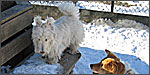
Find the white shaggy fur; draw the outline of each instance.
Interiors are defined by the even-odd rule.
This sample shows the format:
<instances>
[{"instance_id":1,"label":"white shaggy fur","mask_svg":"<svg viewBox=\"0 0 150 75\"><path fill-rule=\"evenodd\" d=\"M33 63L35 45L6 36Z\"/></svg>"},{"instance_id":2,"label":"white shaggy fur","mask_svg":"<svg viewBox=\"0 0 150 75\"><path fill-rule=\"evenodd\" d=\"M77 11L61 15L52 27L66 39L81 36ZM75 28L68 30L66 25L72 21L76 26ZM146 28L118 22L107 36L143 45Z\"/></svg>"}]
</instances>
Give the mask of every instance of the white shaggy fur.
<instances>
[{"instance_id":1,"label":"white shaggy fur","mask_svg":"<svg viewBox=\"0 0 150 75\"><path fill-rule=\"evenodd\" d=\"M35 48L35 52L37 53L41 53L42 55L47 57L46 60L46 62L50 64L54 64L58 62L59 59L61 59L61 55L64 50L68 47L70 48L70 51L68 51L72 54L74 54L78 53L79 44L83 41L84 35L83 24L80 22L79 17L79 10L74 4L68 3L63 3L58 6L60 11L65 15L59 18L59 19L55 21L52 17L47 18L45 21L42 21L40 16L36 16L34 19L32 37Z\"/></svg>"}]
</instances>

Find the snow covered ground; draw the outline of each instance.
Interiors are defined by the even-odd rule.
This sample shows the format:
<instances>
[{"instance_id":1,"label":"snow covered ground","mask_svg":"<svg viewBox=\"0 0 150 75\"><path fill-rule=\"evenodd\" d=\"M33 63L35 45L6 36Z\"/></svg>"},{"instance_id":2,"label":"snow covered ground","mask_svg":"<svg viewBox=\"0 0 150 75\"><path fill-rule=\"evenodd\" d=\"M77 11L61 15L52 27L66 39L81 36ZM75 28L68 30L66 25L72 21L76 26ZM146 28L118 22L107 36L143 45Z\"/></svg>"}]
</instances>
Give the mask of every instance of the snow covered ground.
<instances>
[{"instance_id":1,"label":"snow covered ground","mask_svg":"<svg viewBox=\"0 0 150 75\"><path fill-rule=\"evenodd\" d=\"M129 14L136 15L145 16L149 16L149 1L139 1L135 2L131 1L124 1L127 2L130 4L138 4L136 5L141 4L141 6L129 6L131 7L120 6L114 5L114 10L113 8L115 14L116 13L120 13ZM111 5L101 3L95 2L89 2L83 1L79 1L78 0L77 5L80 9L86 9L100 11L110 12L111 10ZM124 2L123 0L122 2Z\"/></svg>"},{"instance_id":2,"label":"snow covered ground","mask_svg":"<svg viewBox=\"0 0 150 75\"><path fill-rule=\"evenodd\" d=\"M145 29L142 29L143 27L145 28L145 26L144 25L140 23L134 22L132 20L128 20L128 22L125 20L120 21L123 23L112 23L112 21L108 20L106 21L99 21L99 23L92 23L86 24L84 25L85 31L85 41L81 44L81 48L79 49L82 55L81 59L79 60L75 66L74 70L74 74L92 74L92 72L89 65L95 63L99 63L102 58L106 57L106 52L105 54L104 50L107 49L113 52L124 62L128 62L131 66L133 68L140 74L148 74L149 72L149 30ZM134 26L134 25L138 25L139 29L135 29ZM129 24L132 26L130 27L124 25L128 25ZM123 27L117 27L118 24ZM103 23L104 22L106 23ZM104 24L106 25L103 25ZM117 25L114 25L115 24Z\"/></svg>"},{"instance_id":3,"label":"snow covered ground","mask_svg":"<svg viewBox=\"0 0 150 75\"><path fill-rule=\"evenodd\" d=\"M141 1L137 2L129 1L124 1L127 2L130 4L141 4L141 6L129 6L131 7L120 6L114 5L114 13L122 13L127 14L138 15L145 16L149 16L149 1ZM89 2L83 1L79 1L78 0L77 5L80 9L88 9L92 10L101 11L110 12L111 10L111 5L101 3L95 2Z\"/></svg>"},{"instance_id":4,"label":"snow covered ground","mask_svg":"<svg viewBox=\"0 0 150 75\"><path fill-rule=\"evenodd\" d=\"M114 23L110 20L105 20L107 21L101 20L103 21L98 21L98 23L94 21L94 23L85 24L84 26L85 30L85 40L81 45L81 47L87 47L98 50L104 50L106 49L117 52L124 54L134 55L138 57L142 60L149 64L149 31L147 26L137 22L130 20L122 20L116 23ZM139 26L139 29L135 29L135 24L138 28ZM127 25L130 24L130 27ZM119 26L119 27L116 26L120 25ZM146 30L143 30L144 29Z\"/></svg>"},{"instance_id":5,"label":"snow covered ground","mask_svg":"<svg viewBox=\"0 0 150 75\"><path fill-rule=\"evenodd\" d=\"M106 4L102 3L94 2L80 1L78 1L76 5L81 9L87 9L92 10L101 11L110 12L111 10L111 5Z\"/></svg>"},{"instance_id":6,"label":"snow covered ground","mask_svg":"<svg viewBox=\"0 0 150 75\"><path fill-rule=\"evenodd\" d=\"M136 15L145 16L149 16L149 1L121 1L124 2L128 2L128 4L136 5L135 4L138 6L129 6L131 7L120 6L114 5L114 13L120 13L129 14ZM79 1L75 4L81 9L86 9L100 11L110 12L111 10L111 5L106 4L97 2L91 2L83 1ZM31 4L43 5L52 6L56 6L65 1L55 1L52 3L51 1L47 2L41 1L41 3L36 1L37 2L33 1L30 1Z\"/></svg>"},{"instance_id":7,"label":"snow covered ground","mask_svg":"<svg viewBox=\"0 0 150 75\"><path fill-rule=\"evenodd\" d=\"M120 13L129 14L136 15L145 16L149 16L149 1L120 1L122 2L126 2L131 5L131 4L134 5L138 5L136 6L132 6L128 7L120 6L115 5L114 8L114 12L116 13Z\"/></svg>"},{"instance_id":8,"label":"snow covered ground","mask_svg":"<svg viewBox=\"0 0 150 75\"><path fill-rule=\"evenodd\" d=\"M58 64L49 65L51 64L46 64L44 60L43 60L41 55L40 54L36 54L36 52L34 55L29 58L29 59L24 62L25 63L20 66L16 68L15 69L12 74L59 74L63 73L64 70L62 66L61 65L57 63Z\"/></svg>"},{"instance_id":9,"label":"snow covered ground","mask_svg":"<svg viewBox=\"0 0 150 75\"><path fill-rule=\"evenodd\" d=\"M143 8L140 6L133 6L129 7L119 6L114 6L114 10L115 8L114 12L117 13L131 14L134 15L147 16L149 16L149 7L143 7Z\"/></svg>"}]
</instances>

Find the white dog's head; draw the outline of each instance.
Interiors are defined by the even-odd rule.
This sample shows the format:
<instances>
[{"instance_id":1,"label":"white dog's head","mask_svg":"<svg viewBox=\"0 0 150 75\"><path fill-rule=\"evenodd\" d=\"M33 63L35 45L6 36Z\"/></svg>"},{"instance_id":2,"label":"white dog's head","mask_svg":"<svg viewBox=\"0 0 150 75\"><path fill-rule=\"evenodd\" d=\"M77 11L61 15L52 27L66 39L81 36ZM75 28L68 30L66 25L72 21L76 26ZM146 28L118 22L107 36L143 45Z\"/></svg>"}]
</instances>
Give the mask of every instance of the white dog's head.
<instances>
[{"instance_id":1,"label":"white dog's head","mask_svg":"<svg viewBox=\"0 0 150 75\"><path fill-rule=\"evenodd\" d=\"M55 29L53 25L53 23L56 21L51 17L47 18L46 20L42 22L41 18L38 16L39 17L35 17L34 20L33 24L36 24L34 25L33 26L32 36L34 47L35 53L41 53L43 56L49 53L51 49L50 48L52 44L53 46L53 42L55 37Z\"/></svg>"}]
</instances>

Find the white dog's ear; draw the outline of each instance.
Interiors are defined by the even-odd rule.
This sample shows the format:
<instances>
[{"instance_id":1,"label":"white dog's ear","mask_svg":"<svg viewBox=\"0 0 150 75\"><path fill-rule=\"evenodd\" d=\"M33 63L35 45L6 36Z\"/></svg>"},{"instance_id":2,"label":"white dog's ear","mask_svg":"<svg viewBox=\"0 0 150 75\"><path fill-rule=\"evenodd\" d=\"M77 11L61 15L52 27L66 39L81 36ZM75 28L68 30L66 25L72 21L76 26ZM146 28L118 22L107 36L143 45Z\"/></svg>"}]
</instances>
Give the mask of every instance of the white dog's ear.
<instances>
[{"instance_id":1,"label":"white dog's ear","mask_svg":"<svg viewBox=\"0 0 150 75\"><path fill-rule=\"evenodd\" d=\"M34 18L34 22L31 24L34 26L41 26L42 24L42 20L40 16L35 16Z\"/></svg>"},{"instance_id":2,"label":"white dog's ear","mask_svg":"<svg viewBox=\"0 0 150 75\"><path fill-rule=\"evenodd\" d=\"M55 21L53 17L47 17L46 22L48 26L52 26Z\"/></svg>"}]
</instances>

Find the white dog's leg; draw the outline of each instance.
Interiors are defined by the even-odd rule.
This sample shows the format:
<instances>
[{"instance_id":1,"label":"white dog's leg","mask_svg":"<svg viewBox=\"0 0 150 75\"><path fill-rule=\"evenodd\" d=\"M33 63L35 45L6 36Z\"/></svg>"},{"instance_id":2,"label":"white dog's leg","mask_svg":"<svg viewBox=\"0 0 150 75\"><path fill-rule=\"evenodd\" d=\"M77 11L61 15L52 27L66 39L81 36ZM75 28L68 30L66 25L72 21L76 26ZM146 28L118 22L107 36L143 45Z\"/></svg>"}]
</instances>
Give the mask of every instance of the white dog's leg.
<instances>
[{"instance_id":1,"label":"white dog's leg","mask_svg":"<svg viewBox=\"0 0 150 75\"><path fill-rule=\"evenodd\" d=\"M46 58L46 63L51 64L56 64L57 63L59 59L58 56L56 56L52 58L47 57L49 58Z\"/></svg>"},{"instance_id":2,"label":"white dog's leg","mask_svg":"<svg viewBox=\"0 0 150 75\"><path fill-rule=\"evenodd\" d=\"M78 45L74 44L70 44L70 50L68 50L69 53L74 54L79 53L78 48L80 47Z\"/></svg>"}]
</instances>

